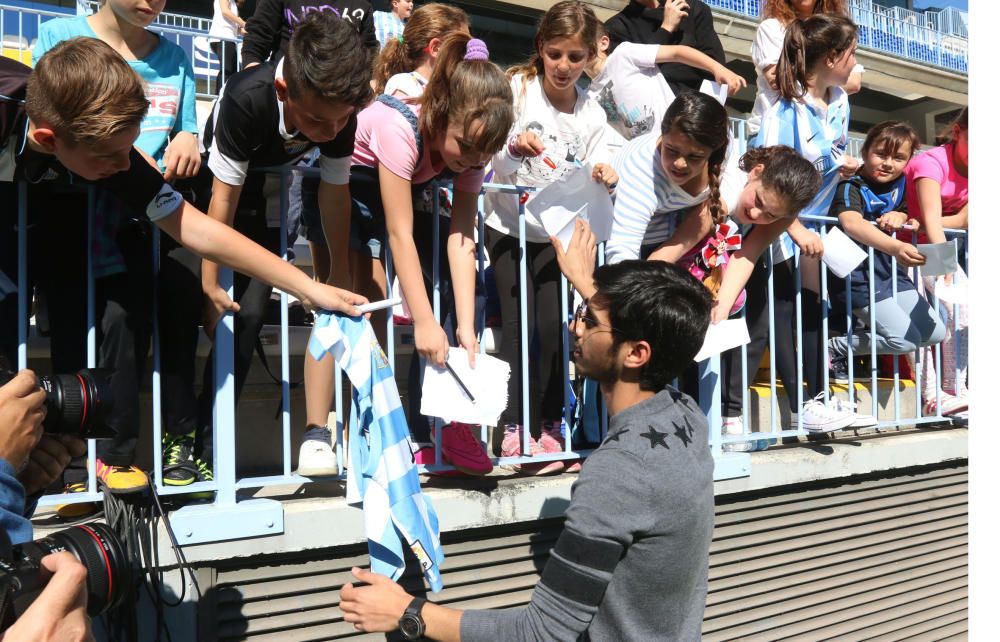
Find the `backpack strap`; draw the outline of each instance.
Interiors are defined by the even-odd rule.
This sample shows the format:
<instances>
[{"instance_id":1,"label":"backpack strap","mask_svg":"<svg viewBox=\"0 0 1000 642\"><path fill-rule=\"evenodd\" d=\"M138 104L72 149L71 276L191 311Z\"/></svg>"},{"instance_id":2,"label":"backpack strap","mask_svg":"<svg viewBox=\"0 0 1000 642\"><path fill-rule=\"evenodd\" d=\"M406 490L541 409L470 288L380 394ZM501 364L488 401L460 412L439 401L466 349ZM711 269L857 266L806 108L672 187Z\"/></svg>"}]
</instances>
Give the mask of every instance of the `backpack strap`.
<instances>
[{"instance_id":1,"label":"backpack strap","mask_svg":"<svg viewBox=\"0 0 1000 642\"><path fill-rule=\"evenodd\" d=\"M397 98L386 94L380 94L376 100L398 111L407 121L413 130L416 143L418 164L423 156L423 142L419 127L417 116L409 106Z\"/></svg>"}]
</instances>

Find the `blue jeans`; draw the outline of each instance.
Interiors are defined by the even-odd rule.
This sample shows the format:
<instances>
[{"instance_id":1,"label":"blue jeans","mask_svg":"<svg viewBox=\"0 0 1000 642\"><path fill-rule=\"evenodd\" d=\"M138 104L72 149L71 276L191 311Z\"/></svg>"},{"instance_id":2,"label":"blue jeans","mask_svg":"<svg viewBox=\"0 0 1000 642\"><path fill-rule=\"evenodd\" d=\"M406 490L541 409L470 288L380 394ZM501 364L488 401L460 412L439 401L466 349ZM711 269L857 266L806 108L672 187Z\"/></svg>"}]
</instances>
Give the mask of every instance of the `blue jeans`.
<instances>
[{"instance_id":1,"label":"blue jeans","mask_svg":"<svg viewBox=\"0 0 1000 642\"><path fill-rule=\"evenodd\" d=\"M914 352L917 348L933 345L942 341L945 336L946 329L938 314L916 290L905 290L898 293L896 299L890 298L875 302L875 343L878 354L903 354ZM830 341L831 353L846 358L849 341L855 351L870 352L872 337L870 329L847 336L834 337ZM870 328L872 324L870 306L856 307L853 313Z\"/></svg>"}]
</instances>

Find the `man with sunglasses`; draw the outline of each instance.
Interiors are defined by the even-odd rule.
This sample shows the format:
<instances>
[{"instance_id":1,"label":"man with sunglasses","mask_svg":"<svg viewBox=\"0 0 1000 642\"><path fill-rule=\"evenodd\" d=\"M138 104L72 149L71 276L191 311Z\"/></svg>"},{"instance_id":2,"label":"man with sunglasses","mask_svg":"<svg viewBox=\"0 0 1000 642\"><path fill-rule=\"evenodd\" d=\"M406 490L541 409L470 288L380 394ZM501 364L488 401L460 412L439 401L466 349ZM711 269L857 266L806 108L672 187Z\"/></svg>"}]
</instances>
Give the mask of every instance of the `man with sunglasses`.
<instances>
[{"instance_id":1,"label":"man with sunglasses","mask_svg":"<svg viewBox=\"0 0 1000 642\"><path fill-rule=\"evenodd\" d=\"M339 595L346 620L362 631L402 630L404 639L469 640L700 640L707 585L708 553L714 520L713 471L706 418L692 399L668 385L691 361L703 342L710 318L711 297L706 288L683 269L659 261L626 261L598 268L574 319L576 374L598 380L611 417L606 439L589 457L573 487L564 529L555 545L528 607L521 609L459 611L414 598L388 578L354 567L353 576L368 586L344 584ZM574 235L567 253L557 244L561 267L566 270L566 257L593 265L593 245L586 242L586 225Z\"/></svg>"}]
</instances>

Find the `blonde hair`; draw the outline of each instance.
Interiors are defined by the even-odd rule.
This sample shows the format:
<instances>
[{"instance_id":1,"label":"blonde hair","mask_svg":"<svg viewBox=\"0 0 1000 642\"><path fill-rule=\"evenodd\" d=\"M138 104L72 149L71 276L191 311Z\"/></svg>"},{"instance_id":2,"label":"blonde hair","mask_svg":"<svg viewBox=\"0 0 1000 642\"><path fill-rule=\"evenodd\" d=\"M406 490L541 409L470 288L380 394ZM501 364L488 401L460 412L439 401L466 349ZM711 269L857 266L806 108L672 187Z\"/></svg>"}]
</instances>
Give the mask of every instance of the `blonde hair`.
<instances>
[{"instance_id":1,"label":"blonde hair","mask_svg":"<svg viewBox=\"0 0 1000 642\"><path fill-rule=\"evenodd\" d=\"M434 70L422 96L416 100L421 106L419 121L421 129L432 139L447 130L450 123L462 123L468 145L477 152L495 154L504 144L514 121L512 92L503 71L494 63L485 58L465 59L471 36L460 32L453 32L444 38ZM475 132L470 129L477 120L481 125ZM485 44L477 39L476 44L485 49Z\"/></svg>"},{"instance_id":2,"label":"blonde hair","mask_svg":"<svg viewBox=\"0 0 1000 642\"><path fill-rule=\"evenodd\" d=\"M544 42L560 38L572 38L578 35L587 47L590 59L598 54L598 41L601 35L602 25L589 5L577 0L565 0L554 5L541 17L534 41L535 49L533 55L524 63L510 67L507 72L508 77L512 78L516 75L523 75L524 84L538 76L544 74L544 65L539 53Z\"/></svg>"},{"instance_id":3,"label":"blonde hair","mask_svg":"<svg viewBox=\"0 0 1000 642\"><path fill-rule=\"evenodd\" d=\"M376 94L381 94L390 78L394 75L413 71L419 66L431 41L436 38L442 38L452 31L459 31L462 27L469 28L468 14L460 8L440 3L431 3L415 9L407 21L401 38L393 38L386 44L375 61L373 77Z\"/></svg>"},{"instance_id":4,"label":"blonde hair","mask_svg":"<svg viewBox=\"0 0 1000 642\"><path fill-rule=\"evenodd\" d=\"M59 43L45 54L36 64L27 84L26 113L33 123L46 125L60 138L71 144L95 144L132 127L138 128L149 108L142 80L123 58L107 44L95 38L77 37Z\"/></svg>"}]
</instances>

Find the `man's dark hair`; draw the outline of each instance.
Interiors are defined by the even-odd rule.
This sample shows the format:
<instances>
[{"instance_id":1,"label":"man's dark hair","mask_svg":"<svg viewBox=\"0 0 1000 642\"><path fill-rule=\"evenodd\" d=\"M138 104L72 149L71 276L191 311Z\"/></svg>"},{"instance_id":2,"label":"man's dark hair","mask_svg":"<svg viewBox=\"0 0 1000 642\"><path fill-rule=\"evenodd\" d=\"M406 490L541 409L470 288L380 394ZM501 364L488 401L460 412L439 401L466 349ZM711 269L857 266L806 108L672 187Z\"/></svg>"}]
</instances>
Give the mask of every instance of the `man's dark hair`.
<instances>
[{"instance_id":1,"label":"man's dark hair","mask_svg":"<svg viewBox=\"0 0 1000 642\"><path fill-rule=\"evenodd\" d=\"M292 35L284 62L283 73L292 97L297 98L304 92L310 92L321 98L351 105L358 109L365 107L372 99L372 66L370 54L353 25L330 12L317 12L311 14L298 24Z\"/></svg>"},{"instance_id":2,"label":"man's dark hair","mask_svg":"<svg viewBox=\"0 0 1000 642\"><path fill-rule=\"evenodd\" d=\"M684 269L661 261L628 260L616 264L600 266L594 274L597 291L592 298L593 304L608 311L616 348L622 342L644 340L651 346L651 357L640 376L639 384L642 390L660 391L687 367L702 346L710 321L712 297L707 288Z\"/></svg>"}]
</instances>

